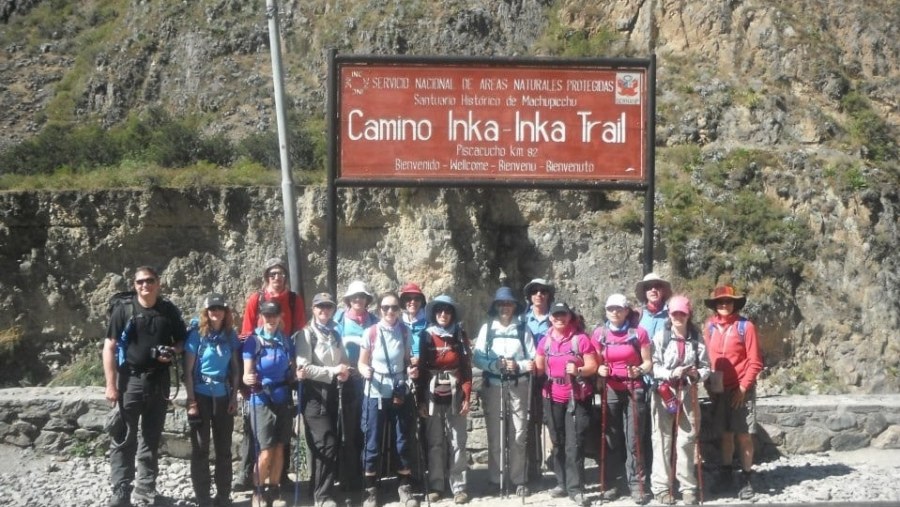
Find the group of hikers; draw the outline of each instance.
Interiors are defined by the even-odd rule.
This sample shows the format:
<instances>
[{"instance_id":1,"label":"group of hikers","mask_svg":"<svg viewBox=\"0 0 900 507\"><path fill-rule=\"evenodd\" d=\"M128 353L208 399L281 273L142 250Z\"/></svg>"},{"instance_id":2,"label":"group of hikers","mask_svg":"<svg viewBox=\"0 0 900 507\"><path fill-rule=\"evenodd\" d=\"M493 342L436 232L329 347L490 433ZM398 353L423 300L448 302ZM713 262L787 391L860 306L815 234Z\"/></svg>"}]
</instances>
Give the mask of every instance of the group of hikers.
<instances>
[{"instance_id":1,"label":"group of hikers","mask_svg":"<svg viewBox=\"0 0 900 507\"><path fill-rule=\"evenodd\" d=\"M103 356L107 397L117 424L110 424L111 507L155 503L159 445L170 391L170 365L183 364L191 445L191 478L198 505L231 506L231 491L252 491L252 506L286 505L292 484L296 504L299 484L288 477L294 428L302 428L309 451L310 486L316 506L336 507L339 496L367 507L380 506L380 481L395 477L402 506L417 507L419 488L428 504L448 497L458 504L468 503L468 415L473 405L473 371L481 370L479 395L488 437L488 482L501 495L529 496L547 466L557 479L549 495L586 506L585 456L599 462L600 499L607 502L629 494L635 503L698 504L704 491L699 444L700 417L698 387L703 382L713 405L707 423L720 438L721 464L708 489L751 500L756 379L763 366L754 324L739 314L747 300L730 285L717 286L704 304L714 313L698 327L692 302L653 272L635 284L636 309L622 293L607 296L603 322L588 328L580 314L557 297L553 283L536 277L523 287L524 299L507 286L498 288L473 343L463 328L461 306L447 293L429 299L415 282L375 296L363 281L352 281L339 301L330 293L314 294L308 321L303 299L289 288L287 264L277 257L264 263L262 287L247 298L239 331L233 306L221 293L205 296L198 315L186 325L175 305L161 297L159 273L146 265L136 269L132 295L111 306ZM237 471L233 474L231 446L235 415L242 415L244 431ZM214 474L209 468L210 442L215 450ZM737 485L733 466L736 450L740 472Z\"/></svg>"}]
</instances>

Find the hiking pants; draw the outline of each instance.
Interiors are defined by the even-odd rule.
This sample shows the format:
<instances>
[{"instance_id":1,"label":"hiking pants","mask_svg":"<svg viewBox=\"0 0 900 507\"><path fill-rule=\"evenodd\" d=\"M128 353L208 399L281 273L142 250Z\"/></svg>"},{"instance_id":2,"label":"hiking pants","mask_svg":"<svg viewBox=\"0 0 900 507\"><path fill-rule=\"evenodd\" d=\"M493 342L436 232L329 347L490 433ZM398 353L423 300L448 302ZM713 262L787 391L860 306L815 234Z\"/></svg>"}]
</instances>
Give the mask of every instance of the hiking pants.
<instances>
[{"instance_id":1,"label":"hiking pants","mask_svg":"<svg viewBox=\"0 0 900 507\"><path fill-rule=\"evenodd\" d=\"M689 491L696 492L697 484L694 456L694 449L697 433L693 425L694 413L690 386L685 385L678 393L681 402L677 433L674 443L676 454L675 477L680 485L679 492ZM659 394L653 393L651 409L651 417L653 421L652 445L654 465L651 476L652 493L657 494L668 491L671 451L673 440L672 430L676 415L668 413Z\"/></svg>"},{"instance_id":2,"label":"hiking pants","mask_svg":"<svg viewBox=\"0 0 900 507\"><path fill-rule=\"evenodd\" d=\"M640 430L646 426L645 420L648 416L648 408L644 398L644 389L637 389L635 395L637 403L633 403L631 395L627 389L619 391L607 386L607 422L606 483L610 488L623 478L632 492L638 492L641 484L645 479L646 470L642 464L651 457L652 450L644 447L645 434ZM637 428L635 424L635 410L637 415ZM636 444L636 435L639 440Z\"/></svg>"},{"instance_id":3,"label":"hiking pants","mask_svg":"<svg viewBox=\"0 0 900 507\"><path fill-rule=\"evenodd\" d=\"M209 460L211 435L215 454L215 481L217 497L226 498L230 497L232 474L232 434L234 427L234 416L228 413L229 396L211 397L199 394L195 394L200 414L199 424L190 425L190 438L192 447L190 468L193 487L197 499L208 499L210 495L210 479Z\"/></svg>"},{"instance_id":4,"label":"hiking pants","mask_svg":"<svg viewBox=\"0 0 900 507\"><path fill-rule=\"evenodd\" d=\"M501 471L500 466L501 448L508 448L508 459L506 466L508 471L505 486L526 484L527 479L525 468L526 413L527 399L529 395L527 380L523 379L518 382L510 381L502 388L507 399L506 409L507 413L506 430L508 438L501 435L500 427L501 389L499 380L485 379L485 387L481 390L488 441L488 477L490 482L499 484Z\"/></svg>"},{"instance_id":5,"label":"hiking pants","mask_svg":"<svg viewBox=\"0 0 900 507\"><path fill-rule=\"evenodd\" d=\"M466 416L453 413L450 403L437 403L433 404L433 413L425 418L426 426L426 447L428 451L429 481L428 488L441 493L445 490L445 484L448 478L452 494L466 491L467 477L467 425Z\"/></svg>"},{"instance_id":6,"label":"hiking pants","mask_svg":"<svg viewBox=\"0 0 900 507\"><path fill-rule=\"evenodd\" d=\"M569 496L584 493L584 443L590 419L590 399L576 402L574 414L568 411L569 406L568 402L561 403L552 401L548 398L544 398L543 402L544 418L553 447L550 455L550 459L554 473L557 479L557 485L566 491Z\"/></svg>"},{"instance_id":7,"label":"hiking pants","mask_svg":"<svg viewBox=\"0 0 900 507\"><path fill-rule=\"evenodd\" d=\"M333 491L337 472L338 450L340 438L338 422L337 390L335 385L310 387L311 382L306 382L304 388L305 398L303 412L305 424L305 437L311 456L311 463L316 472L313 487L315 504L318 505L328 499L333 499ZM320 391L327 391L327 396L321 396Z\"/></svg>"},{"instance_id":8,"label":"hiking pants","mask_svg":"<svg viewBox=\"0 0 900 507\"><path fill-rule=\"evenodd\" d=\"M124 424L119 432L111 436L110 451L111 485L114 492L120 491L128 494L135 487L143 492L156 492L156 481L158 474L159 445L167 411L169 390L169 371L165 368L160 368L143 373L134 373L122 370L118 379L120 395L119 402Z\"/></svg>"},{"instance_id":9,"label":"hiking pants","mask_svg":"<svg viewBox=\"0 0 900 507\"><path fill-rule=\"evenodd\" d=\"M412 418L410 413L412 401L408 396L402 405L395 405L392 398L375 398L365 397L361 424L361 428L365 436L365 444L363 458L363 467L366 474L378 473L383 460L390 456L391 450L388 446L382 447L382 442L387 425L392 425L395 437L394 447L400 462L396 470L410 470L411 463L410 454L412 450L409 439L413 436L414 427L411 423ZM378 408L381 401L381 409Z\"/></svg>"}]
</instances>

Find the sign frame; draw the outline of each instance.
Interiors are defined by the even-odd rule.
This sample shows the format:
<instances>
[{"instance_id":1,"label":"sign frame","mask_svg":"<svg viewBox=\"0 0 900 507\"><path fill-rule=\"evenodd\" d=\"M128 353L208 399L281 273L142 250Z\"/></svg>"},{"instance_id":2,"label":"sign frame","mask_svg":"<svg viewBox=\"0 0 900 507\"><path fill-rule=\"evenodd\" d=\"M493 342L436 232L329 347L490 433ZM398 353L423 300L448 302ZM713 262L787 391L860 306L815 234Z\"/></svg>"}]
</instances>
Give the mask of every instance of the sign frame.
<instances>
[{"instance_id":1,"label":"sign frame","mask_svg":"<svg viewBox=\"0 0 900 507\"><path fill-rule=\"evenodd\" d=\"M571 58L377 55L338 54L332 48L328 53L328 65L326 99L327 145L327 243L328 285L331 291L336 291L337 231L337 187L362 187L485 188L569 190L624 190L645 193L643 236L643 261L645 273L652 271L653 248L655 173L656 55L645 58ZM643 90L641 151L643 179L635 180L594 178L581 180L573 178L558 181L547 178L525 178L503 179L498 178L394 177L346 177L341 174L341 69L360 66L397 67L457 67L472 66L481 68L518 69L562 69L641 70L645 79Z\"/></svg>"}]
</instances>

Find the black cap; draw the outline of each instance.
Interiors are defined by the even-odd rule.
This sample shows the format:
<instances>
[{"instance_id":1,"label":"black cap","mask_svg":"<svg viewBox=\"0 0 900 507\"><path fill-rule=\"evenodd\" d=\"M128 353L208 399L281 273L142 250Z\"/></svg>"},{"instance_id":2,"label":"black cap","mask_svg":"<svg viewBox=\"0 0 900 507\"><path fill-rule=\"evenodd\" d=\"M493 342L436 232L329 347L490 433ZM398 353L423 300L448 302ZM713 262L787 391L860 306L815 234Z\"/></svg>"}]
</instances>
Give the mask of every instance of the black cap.
<instances>
[{"instance_id":1,"label":"black cap","mask_svg":"<svg viewBox=\"0 0 900 507\"><path fill-rule=\"evenodd\" d=\"M209 309L215 307L228 308L228 304L223 295L218 293L209 293L204 300L203 305L205 309Z\"/></svg>"},{"instance_id":2,"label":"black cap","mask_svg":"<svg viewBox=\"0 0 900 507\"><path fill-rule=\"evenodd\" d=\"M281 315L281 307L279 303L275 301L266 301L260 305L260 314L265 315Z\"/></svg>"},{"instance_id":3,"label":"black cap","mask_svg":"<svg viewBox=\"0 0 900 507\"><path fill-rule=\"evenodd\" d=\"M549 311L551 315L559 313L567 313L571 314L572 312L570 308L566 303L562 302L555 302L551 307Z\"/></svg>"}]
</instances>

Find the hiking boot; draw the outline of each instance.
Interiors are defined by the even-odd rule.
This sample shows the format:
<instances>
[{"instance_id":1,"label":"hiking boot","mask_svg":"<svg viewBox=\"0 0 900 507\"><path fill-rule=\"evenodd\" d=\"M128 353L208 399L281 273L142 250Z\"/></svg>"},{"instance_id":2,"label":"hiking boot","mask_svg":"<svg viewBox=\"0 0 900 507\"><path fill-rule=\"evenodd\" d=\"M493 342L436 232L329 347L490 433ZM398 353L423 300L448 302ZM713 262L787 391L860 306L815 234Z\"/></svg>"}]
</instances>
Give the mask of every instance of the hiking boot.
<instances>
[{"instance_id":1,"label":"hiking boot","mask_svg":"<svg viewBox=\"0 0 900 507\"><path fill-rule=\"evenodd\" d=\"M230 495L226 495L218 495L214 498L213 503L213 507L232 507L233 504Z\"/></svg>"},{"instance_id":2,"label":"hiking boot","mask_svg":"<svg viewBox=\"0 0 900 507\"><path fill-rule=\"evenodd\" d=\"M687 490L682 493L682 500L685 505L698 505L698 500L696 495L693 490Z\"/></svg>"},{"instance_id":3,"label":"hiking boot","mask_svg":"<svg viewBox=\"0 0 900 507\"><path fill-rule=\"evenodd\" d=\"M208 496L204 497L197 497L196 502L198 506L199 507L214 507L214 504L212 498Z\"/></svg>"},{"instance_id":4,"label":"hiking boot","mask_svg":"<svg viewBox=\"0 0 900 507\"><path fill-rule=\"evenodd\" d=\"M647 494L648 493L643 493L639 490L634 490L631 495L632 500L638 505L644 505L649 502L651 495Z\"/></svg>"},{"instance_id":5,"label":"hiking boot","mask_svg":"<svg viewBox=\"0 0 900 507\"><path fill-rule=\"evenodd\" d=\"M585 507L589 505L589 504L585 497L583 493L578 493L570 496L571 501L578 507Z\"/></svg>"},{"instance_id":6,"label":"hiking boot","mask_svg":"<svg viewBox=\"0 0 900 507\"><path fill-rule=\"evenodd\" d=\"M562 498L566 496L567 496L566 490L559 486L556 486L549 491L549 494L551 498Z\"/></svg>"},{"instance_id":7,"label":"hiking boot","mask_svg":"<svg viewBox=\"0 0 900 507\"><path fill-rule=\"evenodd\" d=\"M711 492L716 493L726 493L731 492L734 488L734 480L733 467L729 466L723 466L719 468L716 479L712 484L710 488Z\"/></svg>"},{"instance_id":8,"label":"hiking boot","mask_svg":"<svg viewBox=\"0 0 900 507\"><path fill-rule=\"evenodd\" d=\"M530 494L529 488L526 485L522 484L523 485L518 485L516 489L516 496L523 498L529 496Z\"/></svg>"},{"instance_id":9,"label":"hiking boot","mask_svg":"<svg viewBox=\"0 0 900 507\"><path fill-rule=\"evenodd\" d=\"M267 507L267 503L264 495L260 489L260 491L254 490L251 497L251 507Z\"/></svg>"},{"instance_id":10,"label":"hiking boot","mask_svg":"<svg viewBox=\"0 0 900 507\"><path fill-rule=\"evenodd\" d=\"M107 505L109 507L131 507L130 495L127 489L114 489Z\"/></svg>"},{"instance_id":11,"label":"hiking boot","mask_svg":"<svg viewBox=\"0 0 900 507\"><path fill-rule=\"evenodd\" d=\"M231 487L232 491L237 492L242 492L251 491L254 487L252 479L248 477L237 477Z\"/></svg>"},{"instance_id":12,"label":"hiking boot","mask_svg":"<svg viewBox=\"0 0 900 507\"><path fill-rule=\"evenodd\" d=\"M139 507L144 507L151 506L155 505L157 496L155 491L146 490L135 488L132 493L132 504Z\"/></svg>"},{"instance_id":13,"label":"hiking boot","mask_svg":"<svg viewBox=\"0 0 900 507\"><path fill-rule=\"evenodd\" d=\"M439 501L442 497L443 495L441 491L433 490L427 494L427 498L429 502L435 502Z\"/></svg>"},{"instance_id":14,"label":"hiking boot","mask_svg":"<svg viewBox=\"0 0 900 507\"><path fill-rule=\"evenodd\" d=\"M738 498L741 500L748 500L754 498L755 492L752 483L752 472L746 471L742 471L741 476L741 487L738 493Z\"/></svg>"},{"instance_id":15,"label":"hiking boot","mask_svg":"<svg viewBox=\"0 0 900 507\"><path fill-rule=\"evenodd\" d=\"M454 502L457 504L465 504L469 502L470 498L468 494L464 491L461 491L454 494Z\"/></svg>"},{"instance_id":16,"label":"hiking boot","mask_svg":"<svg viewBox=\"0 0 900 507\"><path fill-rule=\"evenodd\" d=\"M417 499L413 496L412 492L412 488L410 484L405 484L398 487L398 494L400 503L406 507L418 507L419 503Z\"/></svg>"},{"instance_id":17,"label":"hiking boot","mask_svg":"<svg viewBox=\"0 0 900 507\"><path fill-rule=\"evenodd\" d=\"M620 495L617 486L612 486L607 489L600 492L602 501L613 501L619 498Z\"/></svg>"},{"instance_id":18,"label":"hiking boot","mask_svg":"<svg viewBox=\"0 0 900 507\"><path fill-rule=\"evenodd\" d=\"M338 507L337 502L331 498L327 498L318 503L318 507Z\"/></svg>"},{"instance_id":19,"label":"hiking boot","mask_svg":"<svg viewBox=\"0 0 900 507\"><path fill-rule=\"evenodd\" d=\"M369 487L365 489L366 493L366 497L363 503L363 507L378 507L377 494L377 487Z\"/></svg>"},{"instance_id":20,"label":"hiking boot","mask_svg":"<svg viewBox=\"0 0 900 507\"><path fill-rule=\"evenodd\" d=\"M665 505L674 505L676 502L675 498L667 491L663 491L665 492L658 493L655 498L656 502Z\"/></svg>"}]
</instances>

